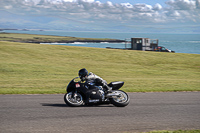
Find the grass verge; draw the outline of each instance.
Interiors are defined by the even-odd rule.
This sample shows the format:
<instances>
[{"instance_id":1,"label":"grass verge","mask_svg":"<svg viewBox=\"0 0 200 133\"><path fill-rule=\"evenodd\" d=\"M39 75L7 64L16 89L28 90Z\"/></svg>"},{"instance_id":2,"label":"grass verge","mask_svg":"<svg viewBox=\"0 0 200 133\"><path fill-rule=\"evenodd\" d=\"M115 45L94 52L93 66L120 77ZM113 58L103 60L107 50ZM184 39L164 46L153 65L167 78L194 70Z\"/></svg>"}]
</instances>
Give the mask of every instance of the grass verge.
<instances>
[{"instance_id":1,"label":"grass verge","mask_svg":"<svg viewBox=\"0 0 200 133\"><path fill-rule=\"evenodd\" d=\"M125 85L122 89L128 92L155 92L178 91L200 91L200 55L196 54L165 53L128 50L102 49L98 48L75 47L67 46L48 45L40 44L22 43L14 42L0 41L0 94L42 94L65 93L65 88L70 80L78 75L78 70L82 68L86 68L109 82L114 81L125 81Z\"/></svg>"}]
</instances>

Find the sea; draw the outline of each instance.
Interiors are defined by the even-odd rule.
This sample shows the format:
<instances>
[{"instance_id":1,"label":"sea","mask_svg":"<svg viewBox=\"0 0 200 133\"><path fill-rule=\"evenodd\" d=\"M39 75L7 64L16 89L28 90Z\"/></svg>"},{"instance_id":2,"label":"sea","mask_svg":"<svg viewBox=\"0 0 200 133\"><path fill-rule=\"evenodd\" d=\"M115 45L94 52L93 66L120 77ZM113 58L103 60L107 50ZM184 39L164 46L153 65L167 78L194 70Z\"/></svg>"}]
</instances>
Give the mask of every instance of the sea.
<instances>
[{"instance_id":1,"label":"sea","mask_svg":"<svg viewBox=\"0 0 200 133\"><path fill-rule=\"evenodd\" d=\"M175 51L175 53L199 54L200 54L200 34L186 34L166 33L133 33L127 32L129 33L123 32L93 32L95 31L87 32L83 32L73 31L75 32L69 31L59 31L47 30L49 31L43 30L2 30L4 31L0 31L0 32L17 33L35 34L44 35L66 36L76 37L91 38L102 38L117 39L126 40L124 39L130 40L130 38L143 38L158 39L159 41L159 46L163 46L168 49ZM119 43L110 43L106 42L96 43L88 43L76 42L74 43L51 43L51 45L60 45L88 47L103 48L109 47L114 48L129 48L131 44Z\"/></svg>"}]
</instances>

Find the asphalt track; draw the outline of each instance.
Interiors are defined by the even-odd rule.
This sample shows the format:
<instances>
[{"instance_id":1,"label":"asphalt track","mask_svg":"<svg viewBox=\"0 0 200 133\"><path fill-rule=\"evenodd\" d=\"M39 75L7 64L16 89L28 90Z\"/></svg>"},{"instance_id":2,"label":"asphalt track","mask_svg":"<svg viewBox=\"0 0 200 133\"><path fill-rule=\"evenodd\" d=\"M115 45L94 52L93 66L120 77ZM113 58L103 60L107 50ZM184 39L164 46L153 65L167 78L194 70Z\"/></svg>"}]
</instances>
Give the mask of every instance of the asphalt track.
<instances>
[{"instance_id":1,"label":"asphalt track","mask_svg":"<svg viewBox=\"0 0 200 133\"><path fill-rule=\"evenodd\" d=\"M130 104L125 107L116 107L112 105L106 105L86 107L68 107L63 100L63 94L51 95L0 95L0 133L6 133L41 133L47 132L50 133L58 132L77 133L99 133L103 132L110 133L135 132L142 132L156 130L173 130L200 129L200 92L168 92L164 93L128 93L131 99Z\"/></svg>"}]
</instances>

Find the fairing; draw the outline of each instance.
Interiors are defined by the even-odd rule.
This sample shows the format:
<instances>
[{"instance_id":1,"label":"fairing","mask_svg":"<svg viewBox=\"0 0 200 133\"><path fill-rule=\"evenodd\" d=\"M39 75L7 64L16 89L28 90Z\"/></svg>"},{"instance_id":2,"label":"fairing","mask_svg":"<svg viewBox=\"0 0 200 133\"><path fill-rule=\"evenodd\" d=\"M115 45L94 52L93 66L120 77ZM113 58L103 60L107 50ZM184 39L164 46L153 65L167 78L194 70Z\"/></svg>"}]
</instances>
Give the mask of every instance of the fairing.
<instances>
[{"instance_id":1,"label":"fairing","mask_svg":"<svg viewBox=\"0 0 200 133\"><path fill-rule=\"evenodd\" d=\"M112 87L112 90L117 90L121 88L124 84L124 82L122 81L118 81L116 82L112 82L109 84L107 85L110 87Z\"/></svg>"}]
</instances>

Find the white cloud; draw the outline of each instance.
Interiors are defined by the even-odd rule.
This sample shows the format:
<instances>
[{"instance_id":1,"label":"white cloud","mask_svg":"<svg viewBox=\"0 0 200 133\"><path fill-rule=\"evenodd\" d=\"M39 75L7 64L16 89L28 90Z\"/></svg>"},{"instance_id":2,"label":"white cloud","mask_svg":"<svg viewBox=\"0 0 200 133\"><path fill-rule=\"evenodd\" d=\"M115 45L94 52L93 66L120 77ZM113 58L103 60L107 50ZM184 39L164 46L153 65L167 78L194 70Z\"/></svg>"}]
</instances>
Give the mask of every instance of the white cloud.
<instances>
[{"instance_id":1,"label":"white cloud","mask_svg":"<svg viewBox=\"0 0 200 133\"><path fill-rule=\"evenodd\" d=\"M129 3L121 3L121 5L127 8L133 8L133 5Z\"/></svg>"},{"instance_id":2,"label":"white cloud","mask_svg":"<svg viewBox=\"0 0 200 133\"><path fill-rule=\"evenodd\" d=\"M112 2L108 1L105 3L109 6L113 6Z\"/></svg>"},{"instance_id":3,"label":"white cloud","mask_svg":"<svg viewBox=\"0 0 200 133\"><path fill-rule=\"evenodd\" d=\"M196 8L196 1L194 0L171 0L165 3L171 6L171 8L173 8L177 10L191 10Z\"/></svg>"},{"instance_id":4,"label":"white cloud","mask_svg":"<svg viewBox=\"0 0 200 133\"><path fill-rule=\"evenodd\" d=\"M196 8L199 9L200 9L200 0L196 0Z\"/></svg>"},{"instance_id":5,"label":"white cloud","mask_svg":"<svg viewBox=\"0 0 200 133\"><path fill-rule=\"evenodd\" d=\"M190 22L200 23L200 9L199 0L169 0L166 2L167 6L163 7L158 3L154 5L150 5L142 3L140 3L133 5L129 3L124 3L114 4L108 0L106 3L101 3L100 1L90 0L8 0L1 0L0 9L4 10L14 14L30 16L44 16L44 20L46 16L51 17L56 17L57 19L61 18L62 20L65 19L79 20L81 22L90 22L98 24L106 23L119 24L123 23L126 24L133 24L142 23L144 24L148 22L148 24L153 23L169 23L167 22L174 23L192 23Z\"/></svg>"},{"instance_id":6,"label":"white cloud","mask_svg":"<svg viewBox=\"0 0 200 133\"><path fill-rule=\"evenodd\" d=\"M136 4L134 5L134 9L135 11L144 12L151 12L152 10L152 6L151 5L143 4Z\"/></svg>"},{"instance_id":7,"label":"white cloud","mask_svg":"<svg viewBox=\"0 0 200 133\"><path fill-rule=\"evenodd\" d=\"M9 5L5 6L5 9L11 9L12 7L12 5Z\"/></svg>"},{"instance_id":8,"label":"white cloud","mask_svg":"<svg viewBox=\"0 0 200 133\"><path fill-rule=\"evenodd\" d=\"M162 6L158 3L153 6L153 10L161 10L162 8Z\"/></svg>"}]
</instances>

